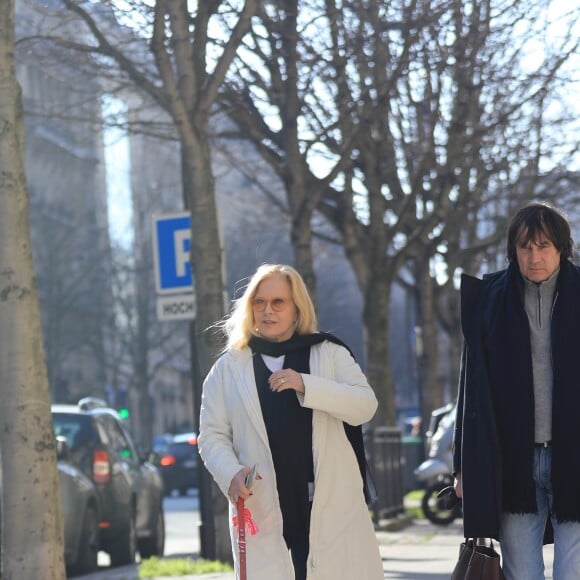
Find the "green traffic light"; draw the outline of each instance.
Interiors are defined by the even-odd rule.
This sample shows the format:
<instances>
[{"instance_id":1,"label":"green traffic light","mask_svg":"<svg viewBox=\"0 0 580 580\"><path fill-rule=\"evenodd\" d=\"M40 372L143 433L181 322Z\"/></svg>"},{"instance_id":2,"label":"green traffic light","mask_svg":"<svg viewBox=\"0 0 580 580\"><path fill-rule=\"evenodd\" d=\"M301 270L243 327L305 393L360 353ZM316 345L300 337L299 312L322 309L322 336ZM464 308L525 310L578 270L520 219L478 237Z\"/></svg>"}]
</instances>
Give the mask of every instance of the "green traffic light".
<instances>
[{"instance_id":1,"label":"green traffic light","mask_svg":"<svg viewBox=\"0 0 580 580\"><path fill-rule=\"evenodd\" d=\"M129 409L127 408L122 408L118 410L119 415L121 419L128 419L129 417Z\"/></svg>"}]
</instances>

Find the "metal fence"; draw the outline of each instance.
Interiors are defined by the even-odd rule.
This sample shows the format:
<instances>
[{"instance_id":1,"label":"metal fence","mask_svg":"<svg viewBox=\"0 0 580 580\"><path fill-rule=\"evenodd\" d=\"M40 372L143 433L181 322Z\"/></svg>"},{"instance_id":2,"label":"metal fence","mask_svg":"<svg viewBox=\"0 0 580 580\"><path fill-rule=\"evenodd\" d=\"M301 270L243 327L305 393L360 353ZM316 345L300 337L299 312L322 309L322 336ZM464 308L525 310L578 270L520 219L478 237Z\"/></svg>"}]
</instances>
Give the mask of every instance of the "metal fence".
<instances>
[{"instance_id":1,"label":"metal fence","mask_svg":"<svg viewBox=\"0 0 580 580\"><path fill-rule=\"evenodd\" d=\"M378 499L372 506L374 523L378 523L380 518L391 518L404 513L404 494L403 475L404 463L401 431L395 427L373 427L366 433L366 446L369 457L369 461L376 488Z\"/></svg>"}]
</instances>

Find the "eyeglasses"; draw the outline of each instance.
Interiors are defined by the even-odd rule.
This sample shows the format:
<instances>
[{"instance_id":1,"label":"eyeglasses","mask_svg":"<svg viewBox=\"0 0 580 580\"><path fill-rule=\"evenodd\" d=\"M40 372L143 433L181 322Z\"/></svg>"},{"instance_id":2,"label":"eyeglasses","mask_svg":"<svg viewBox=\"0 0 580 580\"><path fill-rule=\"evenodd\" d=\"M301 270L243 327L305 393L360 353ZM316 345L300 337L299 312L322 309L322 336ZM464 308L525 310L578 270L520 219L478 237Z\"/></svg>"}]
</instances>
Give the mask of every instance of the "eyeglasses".
<instances>
[{"instance_id":1,"label":"eyeglasses","mask_svg":"<svg viewBox=\"0 0 580 580\"><path fill-rule=\"evenodd\" d=\"M260 312L264 311L266 308L268 303L270 304L273 311L278 312L284 310L292 300L288 300L280 298L275 298L271 300L259 299L254 299L252 302L252 306L255 311Z\"/></svg>"}]
</instances>

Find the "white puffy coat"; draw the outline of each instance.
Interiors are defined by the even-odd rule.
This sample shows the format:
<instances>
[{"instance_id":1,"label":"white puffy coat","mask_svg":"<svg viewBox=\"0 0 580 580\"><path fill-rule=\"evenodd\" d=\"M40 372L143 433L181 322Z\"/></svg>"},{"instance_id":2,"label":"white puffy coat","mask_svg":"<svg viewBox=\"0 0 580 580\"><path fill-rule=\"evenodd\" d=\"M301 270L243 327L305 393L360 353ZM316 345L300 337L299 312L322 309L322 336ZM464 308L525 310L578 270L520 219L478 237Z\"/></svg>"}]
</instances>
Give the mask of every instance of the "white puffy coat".
<instances>
[{"instance_id":1,"label":"white puffy coat","mask_svg":"<svg viewBox=\"0 0 580 580\"><path fill-rule=\"evenodd\" d=\"M311 515L310 548L307 565L308 580L382 580L384 576L375 533L362 491L362 480L354 452L345 434L343 421L353 425L359 425L370 420L377 409L377 400L362 371L344 347L326 341L311 347L310 374L302 374L306 394L297 396L303 406L313 409L313 450L315 489ZM293 565L282 534L282 517L279 505L274 468L256 386L251 349L228 351L216 362L205 380L202 399L198 445L202 459L226 497L232 479L242 467L257 464L261 479L254 482L253 494L245 503L260 531L255 535L246 534L248 578L252 580L294 580ZM235 565L238 571L237 535L232 525L234 507L230 502L230 529Z\"/></svg>"}]
</instances>

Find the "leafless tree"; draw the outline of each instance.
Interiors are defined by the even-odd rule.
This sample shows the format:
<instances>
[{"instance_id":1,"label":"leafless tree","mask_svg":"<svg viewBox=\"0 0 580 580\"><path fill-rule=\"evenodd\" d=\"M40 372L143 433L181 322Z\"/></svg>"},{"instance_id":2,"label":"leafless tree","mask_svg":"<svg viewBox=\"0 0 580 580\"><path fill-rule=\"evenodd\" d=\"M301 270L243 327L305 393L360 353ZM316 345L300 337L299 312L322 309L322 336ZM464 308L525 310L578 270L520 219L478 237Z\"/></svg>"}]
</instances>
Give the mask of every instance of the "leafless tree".
<instances>
[{"instance_id":1,"label":"leafless tree","mask_svg":"<svg viewBox=\"0 0 580 580\"><path fill-rule=\"evenodd\" d=\"M561 139L560 130L572 119L565 113L551 114L550 110L565 99L561 88L572 85L565 71L569 60L578 48L578 38L566 31L559 37L549 31L548 4L512 2L502 8L494 2L480 3L470 12L461 3L453 2L449 14L450 32L456 40L450 48L451 72L456 95L448 128L447 163L434 166L440 176L446 175L450 186L446 195L455 197L442 224L418 245L416 260L421 260L416 288L425 345L425 354L422 369L425 419L432 409L442 404L445 384L451 382L454 391L459 356L459 328L457 295L457 276L462 271L474 274L505 267L505 234L508 220L518 206L534 198L556 201L558 205L574 205L574 191L562 192L561 184L567 177L579 139ZM444 321L451 334L448 348L453 358L448 370L447 381L442 380L439 362L447 354L437 347L441 328L437 321ZM542 56L531 68L521 56L535 43L542 43ZM443 265L446 281L439 285L436 270ZM434 136L428 149L436 153Z\"/></svg>"},{"instance_id":2,"label":"leafless tree","mask_svg":"<svg viewBox=\"0 0 580 580\"><path fill-rule=\"evenodd\" d=\"M477 231L476 244L495 240L504 223L501 215L489 215L495 199L506 198L504 210L538 193L539 176L560 171L575 143L559 146L559 162L551 160L547 139L559 137L568 117L551 113L551 106L561 98L567 60L577 48L577 39L568 34L550 44L538 23L547 21L546 2L468 2L464 0L332 2L287 0L262 4L259 25L255 25L235 70L222 90L224 108L242 130L235 136L249 138L284 183L292 222L296 264L307 274L311 272L311 258L298 246L316 208L336 226L363 294L368 373L380 396L379 423L395 422L393 388L389 370L388 313L392 285L401 268L411 264L424 324L422 369L425 407L431 407L441 400L434 321L434 259L446 264L447 247L463 247L469 240L461 224L476 223L487 213L487 231ZM532 42L543 45L543 56L532 68L525 56Z\"/></svg>"},{"instance_id":3,"label":"leafless tree","mask_svg":"<svg viewBox=\"0 0 580 580\"><path fill-rule=\"evenodd\" d=\"M0 183L0 379L3 394L0 415L2 478L1 510L2 544L1 573L6 578L43 578L59 580L65 579L63 523L56 464L55 441L52 428L49 391L43 352L37 290L35 282L28 224L28 197L23 159L23 117L20 88L15 75L14 50L14 1L0 2Z\"/></svg>"}]
</instances>

